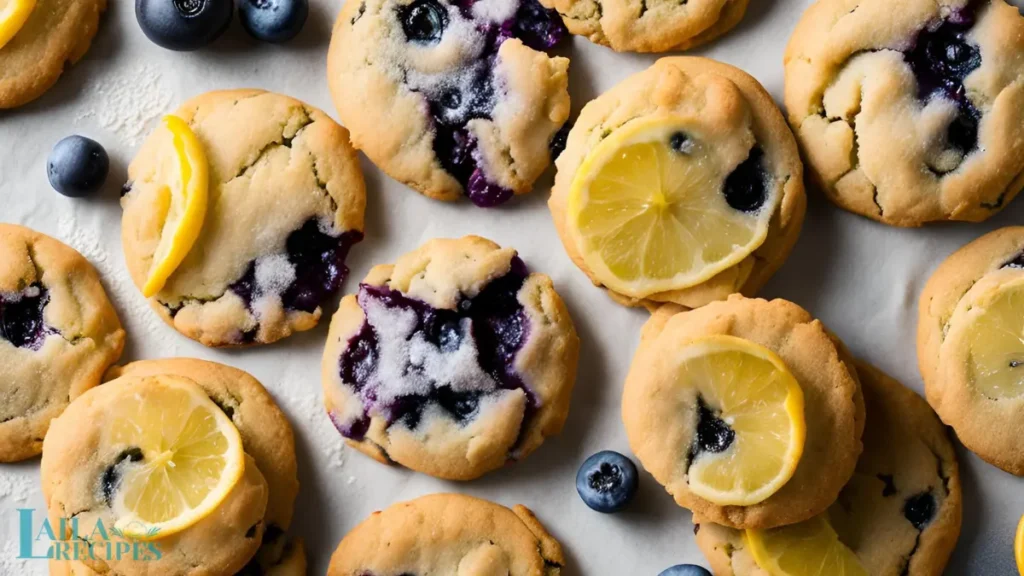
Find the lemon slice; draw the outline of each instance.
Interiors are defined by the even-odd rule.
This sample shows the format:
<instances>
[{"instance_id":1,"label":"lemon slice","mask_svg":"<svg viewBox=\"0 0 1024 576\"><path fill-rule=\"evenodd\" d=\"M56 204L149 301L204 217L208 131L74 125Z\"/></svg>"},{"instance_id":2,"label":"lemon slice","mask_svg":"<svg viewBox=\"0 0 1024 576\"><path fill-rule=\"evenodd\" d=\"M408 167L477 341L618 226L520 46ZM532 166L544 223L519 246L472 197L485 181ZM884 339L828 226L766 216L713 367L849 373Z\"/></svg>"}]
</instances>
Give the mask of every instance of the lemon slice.
<instances>
[{"instance_id":1,"label":"lemon slice","mask_svg":"<svg viewBox=\"0 0 1024 576\"><path fill-rule=\"evenodd\" d=\"M1014 552L1018 573L1022 576L1024 576L1024 517L1022 517L1018 525L1015 536L1014 545Z\"/></svg>"},{"instance_id":2,"label":"lemon slice","mask_svg":"<svg viewBox=\"0 0 1024 576\"><path fill-rule=\"evenodd\" d=\"M840 541L836 533L822 514L809 520L793 525L767 530L745 530L744 539L757 565L772 576L868 576L868 572L853 552Z\"/></svg>"},{"instance_id":3,"label":"lemon slice","mask_svg":"<svg viewBox=\"0 0 1024 576\"><path fill-rule=\"evenodd\" d=\"M5 0L0 0L0 48L3 48L23 27L36 6L36 0Z\"/></svg>"},{"instance_id":4,"label":"lemon slice","mask_svg":"<svg viewBox=\"0 0 1024 576\"><path fill-rule=\"evenodd\" d=\"M119 481L112 496L112 508L116 515L114 527L127 537L142 540L161 538L184 530L213 512L228 495L243 473L245 456L240 435L231 421L196 384L185 378L170 376L145 378L116 399L110 411L109 442L115 446L123 446L126 456L118 465Z\"/></svg>"},{"instance_id":5,"label":"lemon slice","mask_svg":"<svg viewBox=\"0 0 1024 576\"><path fill-rule=\"evenodd\" d=\"M972 385L985 396L995 399L1013 398L1024 394L1024 278L1006 284L984 301L975 303L975 308L983 308L978 314L973 316L968 328L967 340L969 348L968 368Z\"/></svg>"},{"instance_id":6,"label":"lemon slice","mask_svg":"<svg viewBox=\"0 0 1024 576\"><path fill-rule=\"evenodd\" d=\"M775 353L753 342L732 336L719 335L693 341L682 350L678 381L679 385L696 389L700 405L691 462L687 473L689 489L697 495L719 505L749 506L763 501L779 490L794 474L804 449L805 429L803 393L797 381Z\"/></svg>"},{"instance_id":7,"label":"lemon slice","mask_svg":"<svg viewBox=\"0 0 1024 576\"><path fill-rule=\"evenodd\" d=\"M163 215L163 228L148 276L142 291L145 297L152 297L161 290L172 273L179 267L200 234L208 204L209 168L203 147L187 123L177 116L170 115L163 118L161 129L166 131L174 166L165 176L166 180L158 193L156 210Z\"/></svg>"},{"instance_id":8,"label":"lemon slice","mask_svg":"<svg viewBox=\"0 0 1024 576\"><path fill-rule=\"evenodd\" d=\"M611 133L592 150L576 173L569 194L567 228L584 261L598 281L616 292L640 299L658 292L694 287L742 261L765 241L775 201L773 193L755 211L733 209L726 199L724 174L732 168L722 166L710 146L688 136L690 123L673 116L655 116L631 121Z\"/></svg>"}]
</instances>

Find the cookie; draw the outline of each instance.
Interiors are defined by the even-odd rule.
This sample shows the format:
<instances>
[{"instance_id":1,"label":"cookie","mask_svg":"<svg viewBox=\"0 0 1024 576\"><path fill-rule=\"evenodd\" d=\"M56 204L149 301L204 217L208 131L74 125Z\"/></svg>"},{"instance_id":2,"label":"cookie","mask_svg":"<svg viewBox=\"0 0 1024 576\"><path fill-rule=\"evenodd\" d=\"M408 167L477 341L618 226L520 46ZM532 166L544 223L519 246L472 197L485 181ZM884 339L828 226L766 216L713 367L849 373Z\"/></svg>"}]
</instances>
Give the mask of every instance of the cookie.
<instances>
[{"instance_id":1,"label":"cookie","mask_svg":"<svg viewBox=\"0 0 1024 576\"><path fill-rule=\"evenodd\" d=\"M348 270L343 262L351 246L362 239L365 187L355 152L348 143L348 132L320 111L292 98L258 90L211 92L186 102L174 115L188 123L201 144L209 164L208 201L200 232L184 259L149 302L161 317L181 333L208 346L233 346L269 343L316 326L322 313L321 304L339 288ZM144 288L165 230L167 184L163 166L168 163L168 129L161 127L149 137L128 169L129 180L123 197L122 242L129 271L137 287Z\"/></svg>"},{"instance_id":2,"label":"cookie","mask_svg":"<svg viewBox=\"0 0 1024 576\"><path fill-rule=\"evenodd\" d=\"M239 431L247 459L245 475L225 502L212 514L183 531L155 541L163 554L158 561L101 558L61 564L74 575L87 569L102 573L113 571L122 574L191 574L198 557L203 568L215 574L233 574L249 564L291 566L305 558L286 537L299 485L292 427L267 391L255 378L240 370L209 361L179 358L136 362L111 369L106 376L110 380L76 402L66 418L57 420L43 448L42 478L43 492L52 522L76 512L82 525L94 526L98 519L111 526L113 510L97 486L116 476L122 454L102 454L101 449L107 409L123 390L145 385L146 379L168 377L183 379L199 386L225 413Z\"/></svg>"},{"instance_id":3,"label":"cookie","mask_svg":"<svg viewBox=\"0 0 1024 576\"><path fill-rule=\"evenodd\" d=\"M88 50L99 26L100 16L107 8L107 0L37 0L28 18L7 44L0 45L0 109L15 108L38 98L54 85L67 67L81 59Z\"/></svg>"},{"instance_id":4,"label":"cookie","mask_svg":"<svg viewBox=\"0 0 1024 576\"><path fill-rule=\"evenodd\" d=\"M961 442L986 461L1016 475L1024 475L1024 454L1019 441L1024 432L1021 416L1024 412L1024 385L1019 372L1024 360L1024 325L1021 292L1024 281L1024 227L1007 227L988 234L966 245L946 259L933 273L920 296L917 346L919 367L924 380L927 399L943 421L954 429Z\"/></svg>"},{"instance_id":5,"label":"cookie","mask_svg":"<svg viewBox=\"0 0 1024 576\"><path fill-rule=\"evenodd\" d=\"M839 491L851 476L862 447L860 438L864 428L864 404L852 359L842 343L817 320L795 304L782 300L747 299L737 295L689 312L669 305L658 309L644 327L639 347L626 380L621 412L631 447L642 464L679 504L704 520L736 528L768 528L800 522L820 513L835 501ZM717 407L704 404L708 401L676 389L680 351L685 345L713 335L730 335L766 348L780 358L802 389L806 435L803 451L792 477L777 491L759 503L747 506L719 505L696 495L690 487L689 468L709 453L727 453L738 433L716 415ZM708 434L723 439L720 446L706 446Z\"/></svg>"},{"instance_id":6,"label":"cookie","mask_svg":"<svg viewBox=\"0 0 1024 576\"><path fill-rule=\"evenodd\" d=\"M748 0L690 0L683 2L672 0L647 0L638 3L625 0L541 0L542 4L558 11L569 31L574 34L585 36L594 42L621 52L664 52L686 50L708 42L729 31L742 19L748 4Z\"/></svg>"},{"instance_id":7,"label":"cookie","mask_svg":"<svg viewBox=\"0 0 1024 576\"><path fill-rule=\"evenodd\" d=\"M342 122L351 130L353 143L388 175L431 198L452 201L466 195L477 206L491 207L508 201L513 195L528 193L562 143L557 133L569 117L568 59L548 56L544 51L555 46L567 33L557 14L542 7L536 0L355 0L345 3L335 25L328 57L328 82Z\"/></svg>"},{"instance_id":8,"label":"cookie","mask_svg":"<svg viewBox=\"0 0 1024 576\"><path fill-rule=\"evenodd\" d=\"M469 236L459 239L435 239L398 259L397 264L373 267L356 294L344 297L332 321L323 357L322 375L325 403L330 418L349 444L384 463L396 463L439 478L469 480L529 455L549 436L559 433L566 419L577 366L579 341L570 315L547 275L529 272L515 251L479 237Z\"/></svg>"},{"instance_id":9,"label":"cookie","mask_svg":"<svg viewBox=\"0 0 1024 576\"><path fill-rule=\"evenodd\" d=\"M841 541L854 552L869 575L876 576L938 576L942 574L960 533L962 498L956 455L945 428L923 399L874 367L861 362L857 366L866 405L864 449L853 476L827 514ZM695 539L717 576L768 576L768 572L758 566L748 548L742 532L699 520Z\"/></svg>"},{"instance_id":10,"label":"cookie","mask_svg":"<svg viewBox=\"0 0 1024 576\"><path fill-rule=\"evenodd\" d=\"M768 229L759 243L753 242L743 252L735 254L736 262L706 278L691 278L629 294L609 288L610 295L621 304L652 307L669 301L692 309L737 292L750 296L756 293L787 258L800 232L806 208L801 164L794 138L770 96L756 80L737 68L708 59L691 57L662 58L650 68L632 76L586 105L569 134L567 148L556 163L557 174L549 205L556 229L569 256L597 286L607 286L611 279L587 261L587 255L571 228L573 190L579 179L587 177L586 167L605 140L642 122L669 122L684 127L671 135L684 147L677 149L691 158L698 168L713 166L705 176L710 185L689 185L678 202L714 202L723 217L757 216ZM696 245L697 239L727 227L723 225L710 230L696 229L672 234L688 245ZM642 243L642 238L621 240L625 244Z\"/></svg>"},{"instance_id":11,"label":"cookie","mask_svg":"<svg viewBox=\"0 0 1024 576\"><path fill-rule=\"evenodd\" d=\"M826 0L810 6L795 30L785 54L785 101L791 123L814 178L830 199L842 208L891 225L914 226L941 220L982 221L999 211L1015 197L1024 184L1024 88L1024 19L1015 7L1000 0L914 0L900 3L898 10L885 0Z\"/></svg>"},{"instance_id":12,"label":"cookie","mask_svg":"<svg viewBox=\"0 0 1024 576\"><path fill-rule=\"evenodd\" d=\"M0 415L0 462L12 462L38 455L51 420L61 414L71 401L98 384L104 371L120 357L124 345L125 333L92 265L75 250L50 237L18 225L0 224L0 387L4 399Z\"/></svg>"},{"instance_id":13,"label":"cookie","mask_svg":"<svg viewBox=\"0 0 1024 576\"><path fill-rule=\"evenodd\" d=\"M332 556L327 576L361 576L372 574L504 574L511 576L558 576L565 562L561 546L545 529L530 510L519 504L510 509L488 501L458 494L436 494L397 504L370 516L345 536Z\"/></svg>"}]
</instances>

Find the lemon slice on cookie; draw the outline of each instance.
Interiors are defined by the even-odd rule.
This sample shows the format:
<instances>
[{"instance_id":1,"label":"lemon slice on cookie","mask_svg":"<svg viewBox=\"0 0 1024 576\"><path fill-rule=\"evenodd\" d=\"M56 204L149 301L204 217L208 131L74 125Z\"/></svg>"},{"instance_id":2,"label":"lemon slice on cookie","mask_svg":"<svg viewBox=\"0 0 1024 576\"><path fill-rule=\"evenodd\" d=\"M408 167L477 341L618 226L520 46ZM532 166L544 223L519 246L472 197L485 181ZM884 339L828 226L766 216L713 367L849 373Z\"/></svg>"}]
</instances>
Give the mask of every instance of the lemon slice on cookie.
<instances>
[{"instance_id":1,"label":"lemon slice on cookie","mask_svg":"<svg viewBox=\"0 0 1024 576\"><path fill-rule=\"evenodd\" d=\"M111 496L111 506L116 516L114 527L126 537L142 540L161 538L182 531L215 511L241 478L245 465L245 455L240 434L226 414L191 380L173 376L146 378L136 386L128 387L112 406L106 440L110 445L121 448L125 456L118 465L119 480Z\"/></svg>"},{"instance_id":2,"label":"lemon slice on cookie","mask_svg":"<svg viewBox=\"0 0 1024 576\"><path fill-rule=\"evenodd\" d=\"M838 536L825 517L820 515L809 520L793 525L767 530L746 530L744 539L758 566L772 576L869 576L867 571L854 553L839 540Z\"/></svg>"},{"instance_id":3,"label":"lemon slice on cookie","mask_svg":"<svg viewBox=\"0 0 1024 576\"><path fill-rule=\"evenodd\" d=\"M696 390L699 405L696 416L694 440L689 454L688 487L694 494L718 505L748 506L764 501L787 483L794 473L803 453L806 432L803 393L797 381L777 354L759 344L733 336L717 335L696 340L682 348L677 381L682 386Z\"/></svg>"},{"instance_id":4,"label":"lemon slice on cookie","mask_svg":"<svg viewBox=\"0 0 1024 576\"><path fill-rule=\"evenodd\" d=\"M1000 286L997 292L984 296L974 307L982 309L976 315L972 315L971 322L967 328L969 352L968 368L972 385L987 397L995 399L1015 398L1024 394L1024 278Z\"/></svg>"},{"instance_id":5,"label":"lemon slice on cookie","mask_svg":"<svg viewBox=\"0 0 1024 576\"><path fill-rule=\"evenodd\" d=\"M749 182L728 176L735 167L723 166L710 145L688 135L691 122L672 116L654 116L634 120L613 131L590 152L575 175L569 194L567 229L587 266L599 282L616 292L639 299L655 293L693 287L742 261L765 242L775 202L768 182ZM730 194L731 189L764 192L767 196L743 197L744 193ZM755 147L747 161L758 163L763 153Z\"/></svg>"},{"instance_id":6,"label":"lemon slice on cookie","mask_svg":"<svg viewBox=\"0 0 1024 576\"><path fill-rule=\"evenodd\" d=\"M180 266L200 234L208 205L209 169L205 152L199 140L186 122L177 116L170 115L163 118L161 128L166 134L166 150L171 166L161 175L164 182L158 193L156 204L156 221L162 221L162 231L142 292L145 297L152 297L162 289L171 275Z\"/></svg>"},{"instance_id":7,"label":"lemon slice on cookie","mask_svg":"<svg viewBox=\"0 0 1024 576\"><path fill-rule=\"evenodd\" d=\"M36 0L0 0L0 48L3 48L24 26L36 6Z\"/></svg>"}]
</instances>

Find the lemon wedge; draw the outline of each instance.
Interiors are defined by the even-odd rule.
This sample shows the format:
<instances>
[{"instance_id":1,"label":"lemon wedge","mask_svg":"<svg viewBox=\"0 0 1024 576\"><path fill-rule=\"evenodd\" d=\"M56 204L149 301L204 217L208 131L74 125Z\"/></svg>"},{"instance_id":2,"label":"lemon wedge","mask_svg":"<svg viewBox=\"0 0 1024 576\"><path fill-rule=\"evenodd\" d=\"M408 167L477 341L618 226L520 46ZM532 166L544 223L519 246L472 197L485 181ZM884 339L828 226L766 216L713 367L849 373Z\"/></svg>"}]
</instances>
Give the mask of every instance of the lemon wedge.
<instances>
[{"instance_id":1,"label":"lemon wedge","mask_svg":"<svg viewBox=\"0 0 1024 576\"><path fill-rule=\"evenodd\" d=\"M994 399L1014 398L1024 394L1024 278L1004 284L995 293L986 297L984 301L976 302L974 308L983 308L971 321L967 328L969 352L968 369L972 385L985 396Z\"/></svg>"},{"instance_id":2,"label":"lemon wedge","mask_svg":"<svg viewBox=\"0 0 1024 576\"><path fill-rule=\"evenodd\" d=\"M36 6L36 0L5 0L0 0L0 48L3 48L23 27Z\"/></svg>"},{"instance_id":3,"label":"lemon wedge","mask_svg":"<svg viewBox=\"0 0 1024 576\"><path fill-rule=\"evenodd\" d=\"M241 437L231 421L194 382L185 378L166 375L142 379L137 385L127 387L112 405L107 439L110 445L123 447L123 457L116 468L120 478L112 495L112 508L116 515L114 527L126 537L141 540L161 538L182 531L212 513L228 495L244 472L245 458Z\"/></svg>"},{"instance_id":4,"label":"lemon wedge","mask_svg":"<svg viewBox=\"0 0 1024 576\"><path fill-rule=\"evenodd\" d=\"M568 202L567 231L596 279L615 292L640 299L655 293L692 287L741 262L764 242L777 195L769 193L767 181L763 187L768 196L742 209L733 208L725 197L726 175L732 167L722 166L710 145L687 136L691 122L672 116L655 116L632 120L613 132L594 148L580 166L571 185Z\"/></svg>"},{"instance_id":5,"label":"lemon wedge","mask_svg":"<svg viewBox=\"0 0 1024 576\"><path fill-rule=\"evenodd\" d=\"M164 116L160 130L166 131L171 154L174 159L174 167L166 176L167 182L159 189L156 209L163 218L162 231L145 284L142 289L143 295L148 298L159 292L190 251L201 231L208 204L209 171L207 158L200 142L187 123L176 115Z\"/></svg>"},{"instance_id":6,"label":"lemon wedge","mask_svg":"<svg viewBox=\"0 0 1024 576\"><path fill-rule=\"evenodd\" d=\"M793 525L767 530L745 530L744 539L757 565L772 576L869 576L867 571L853 552L840 541L836 533L824 516L820 515L809 520Z\"/></svg>"},{"instance_id":7,"label":"lemon wedge","mask_svg":"<svg viewBox=\"0 0 1024 576\"><path fill-rule=\"evenodd\" d=\"M696 389L700 406L696 415L695 436L688 473L688 486L694 494L719 505L749 506L763 501L779 490L794 474L803 452L806 431L805 426L803 393L795 378L775 353L753 342L732 336L718 335L697 340L683 347L678 377L679 385Z\"/></svg>"},{"instance_id":8,"label":"lemon wedge","mask_svg":"<svg viewBox=\"0 0 1024 576\"><path fill-rule=\"evenodd\" d=\"M1014 552L1018 573L1022 576L1024 576L1024 517L1022 517L1018 525L1015 536L1014 545Z\"/></svg>"}]
</instances>

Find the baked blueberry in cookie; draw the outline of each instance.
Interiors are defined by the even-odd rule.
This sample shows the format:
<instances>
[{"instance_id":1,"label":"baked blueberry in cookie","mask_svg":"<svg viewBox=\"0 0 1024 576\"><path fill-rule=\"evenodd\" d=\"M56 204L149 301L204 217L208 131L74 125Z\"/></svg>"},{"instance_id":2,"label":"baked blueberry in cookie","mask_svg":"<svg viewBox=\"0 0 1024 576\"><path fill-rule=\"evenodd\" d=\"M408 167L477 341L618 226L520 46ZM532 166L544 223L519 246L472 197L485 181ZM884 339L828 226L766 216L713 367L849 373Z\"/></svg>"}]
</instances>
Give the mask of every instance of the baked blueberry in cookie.
<instances>
[{"instance_id":1,"label":"baked blueberry in cookie","mask_svg":"<svg viewBox=\"0 0 1024 576\"><path fill-rule=\"evenodd\" d=\"M0 109L16 108L38 98L53 86L63 73L86 54L99 27L100 19L107 6L107 0L8 0L0 11Z\"/></svg>"},{"instance_id":2,"label":"baked blueberry in cookie","mask_svg":"<svg viewBox=\"0 0 1024 576\"><path fill-rule=\"evenodd\" d=\"M282 95L250 90L207 93L186 103L148 138L129 168L129 181L121 201L124 211L122 237L126 258L133 280L160 315L182 333L211 347L269 343L317 325L322 303L339 289L348 271L344 261L351 247L362 239L365 186L347 131L316 109ZM249 128L242 133L236 129L241 123Z\"/></svg>"},{"instance_id":3,"label":"baked blueberry in cookie","mask_svg":"<svg viewBox=\"0 0 1024 576\"><path fill-rule=\"evenodd\" d=\"M544 53L565 38L566 30L557 14L532 0L367 0L345 4L337 21L329 55L328 75L334 100L344 123L352 132L353 142L387 173L426 195L446 201L466 196L477 206L492 207L528 191L559 149L557 133L568 117L567 59L549 57Z\"/></svg>"},{"instance_id":4,"label":"baked blueberry in cookie","mask_svg":"<svg viewBox=\"0 0 1024 576\"><path fill-rule=\"evenodd\" d=\"M531 453L547 436L558 432L565 418L575 373L578 342L570 317L546 276L530 272L515 253L476 236L454 240L435 240L402 257L394 266L376 266L363 282L356 295L346 296L333 320L323 362L323 380L328 414L342 435L359 449L383 461L394 462L436 476L455 479L471 479Z\"/></svg>"},{"instance_id":5,"label":"baked blueberry in cookie","mask_svg":"<svg viewBox=\"0 0 1024 576\"><path fill-rule=\"evenodd\" d=\"M559 576L566 562L561 546L547 531L529 509L520 505L509 508L487 501L458 494L433 494L407 502L398 503L369 516L344 537L331 557L326 576L366 576L469 575L498 574L510 576Z\"/></svg>"},{"instance_id":6,"label":"baked blueberry in cookie","mask_svg":"<svg viewBox=\"0 0 1024 576\"><path fill-rule=\"evenodd\" d=\"M1021 419L1024 408L1024 380L1021 368L1024 364L1024 321L1021 306L1024 289L1024 227L1006 227L987 234L968 244L947 258L936 270L928 281L920 297L917 340L918 360L928 400L944 422L953 428L964 445L983 459L1013 474L1024 475L1024 455L1016 439L1024 430Z\"/></svg>"},{"instance_id":7,"label":"baked blueberry in cookie","mask_svg":"<svg viewBox=\"0 0 1024 576\"><path fill-rule=\"evenodd\" d=\"M1024 118L1024 97L1014 80L1024 72L1019 56L1024 52L1024 16L1003 0L914 0L892 15L892 5L880 0L828 0L808 8L787 47L785 97L790 121L809 162L811 171L829 197L843 208L892 225L915 226L942 220L982 221L1004 207L1024 186L1024 142L1015 131ZM892 24L881 30L876 23L882 19Z\"/></svg>"},{"instance_id":8,"label":"baked blueberry in cookie","mask_svg":"<svg viewBox=\"0 0 1024 576\"><path fill-rule=\"evenodd\" d=\"M587 37L596 43L608 46L617 51L650 52L667 52L689 49L712 40L728 31L742 19L748 4L748 0L645 0L638 2L627 0L541 0L542 4L558 11L571 33Z\"/></svg>"},{"instance_id":9,"label":"baked blueberry in cookie","mask_svg":"<svg viewBox=\"0 0 1024 576\"><path fill-rule=\"evenodd\" d=\"M102 374L120 355L124 345L125 333L93 267L78 252L50 237L21 226L0 223L0 372L0 395L5 399L0 408L0 462L12 462L38 455L51 420L60 414L71 401L100 382Z\"/></svg>"},{"instance_id":10,"label":"baked blueberry in cookie","mask_svg":"<svg viewBox=\"0 0 1024 576\"><path fill-rule=\"evenodd\" d=\"M696 541L717 576L767 576L778 572L776 561L785 562L787 574L813 574L817 573L882 576L941 576L960 534L962 498L957 459L945 427L919 395L868 364L857 363L866 406L865 446L852 477L828 511L809 521L769 530L735 530L697 518Z\"/></svg>"},{"instance_id":11,"label":"baked blueberry in cookie","mask_svg":"<svg viewBox=\"0 0 1024 576\"><path fill-rule=\"evenodd\" d=\"M567 137L566 148L556 162L558 170L549 207L562 243L572 260L595 283L621 304L651 307L669 302L693 308L738 292L752 296L784 261L798 237L805 211L802 167L796 144L775 104L756 80L736 68L704 58L664 58L645 71L630 77L586 105Z\"/></svg>"}]
</instances>

